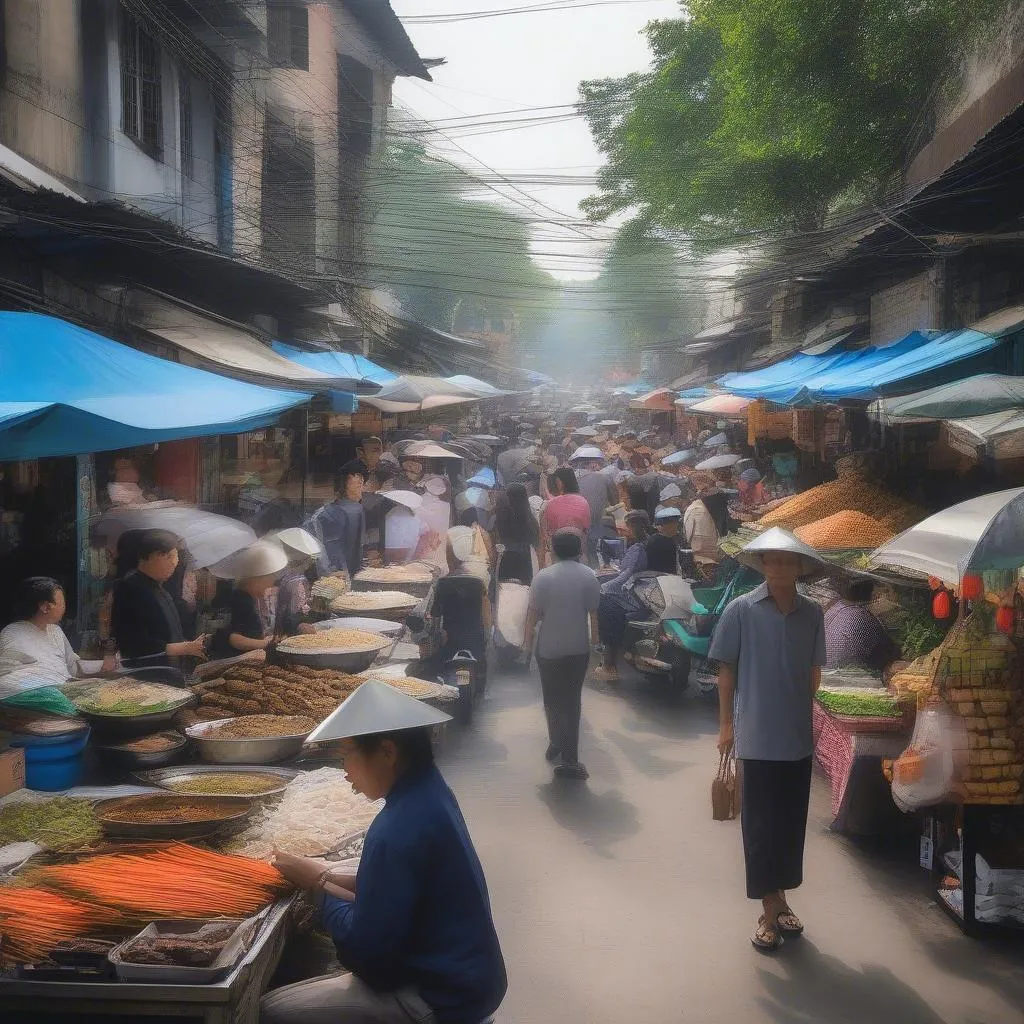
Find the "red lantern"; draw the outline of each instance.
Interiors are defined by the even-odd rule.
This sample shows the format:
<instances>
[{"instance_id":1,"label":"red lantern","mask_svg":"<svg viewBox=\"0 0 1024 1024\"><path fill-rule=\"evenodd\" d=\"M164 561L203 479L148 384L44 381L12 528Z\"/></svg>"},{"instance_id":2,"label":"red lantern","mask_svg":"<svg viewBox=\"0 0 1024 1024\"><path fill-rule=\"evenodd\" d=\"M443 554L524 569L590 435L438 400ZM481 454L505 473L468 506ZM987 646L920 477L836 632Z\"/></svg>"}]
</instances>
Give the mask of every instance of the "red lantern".
<instances>
[{"instance_id":1,"label":"red lantern","mask_svg":"<svg viewBox=\"0 0 1024 1024\"><path fill-rule=\"evenodd\" d=\"M940 578L933 576L928 576L928 582L929 586L932 591L937 591L943 588L943 582Z\"/></svg>"},{"instance_id":2,"label":"red lantern","mask_svg":"<svg viewBox=\"0 0 1024 1024\"><path fill-rule=\"evenodd\" d=\"M1015 625L1015 611L1014 607L1007 605L1000 605L996 612L995 623L998 630L1008 635L1012 635Z\"/></svg>"},{"instance_id":3,"label":"red lantern","mask_svg":"<svg viewBox=\"0 0 1024 1024\"><path fill-rule=\"evenodd\" d=\"M952 613L952 605L948 591L944 590L940 590L934 595L932 607L933 617L938 620L944 620L949 618Z\"/></svg>"},{"instance_id":4,"label":"red lantern","mask_svg":"<svg viewBox=\"0 0 1024 1024\"><path fill-rule=\"evenodd\" d=\"M977 575L965 575L962 580L961 585L961 597L968 600L976 600L984 597L984 586L982 578Z\"/></svg>"}]
</instances>

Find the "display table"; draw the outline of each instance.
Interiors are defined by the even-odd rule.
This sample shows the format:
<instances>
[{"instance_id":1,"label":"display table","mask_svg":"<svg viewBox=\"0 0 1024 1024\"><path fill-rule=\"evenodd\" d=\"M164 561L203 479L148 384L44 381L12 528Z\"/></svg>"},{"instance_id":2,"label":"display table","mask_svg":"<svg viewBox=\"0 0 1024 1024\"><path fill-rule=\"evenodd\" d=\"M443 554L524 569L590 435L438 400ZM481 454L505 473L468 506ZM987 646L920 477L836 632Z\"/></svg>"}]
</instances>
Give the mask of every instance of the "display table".
<instances>
[{"instance_id":1,"label":"display table","mask_svg":"<svg viewBox=\"0 0 1024 1024\"><path fill-rule=\"evenodd\" d=\"M882 772L882 759L899 757L907 745L908 740L903 720L894 720L891 726L882 724L877 730L855 729L814 701L813 706L813 722L816 760L830 781L832 791L831 810L834 819L832 827L837 831L856 834L875 834L886 831L886 823L897 810L892 802L890 788Z\"/></svg>"},{"instance_id":2,"label":"display table","mask_svg":"<svg viewBox=\"0 0 1024 1024\"><path fill-rule=\"evenodd\" d=\"M279 962L291 928L291 911L297 897L289 895L275 903L248 953L235 969L221 981L210 985L172 985L115 981L96 983L27 981L15 979L0 979L0 1000L5 1016L18 1010L28 1015L41 1012L90 1015L122 1015L127 1017L168 1016L199 1019L206 1024L258 1024L260 999L266 990Z\"/></svg>"}]
</instances>

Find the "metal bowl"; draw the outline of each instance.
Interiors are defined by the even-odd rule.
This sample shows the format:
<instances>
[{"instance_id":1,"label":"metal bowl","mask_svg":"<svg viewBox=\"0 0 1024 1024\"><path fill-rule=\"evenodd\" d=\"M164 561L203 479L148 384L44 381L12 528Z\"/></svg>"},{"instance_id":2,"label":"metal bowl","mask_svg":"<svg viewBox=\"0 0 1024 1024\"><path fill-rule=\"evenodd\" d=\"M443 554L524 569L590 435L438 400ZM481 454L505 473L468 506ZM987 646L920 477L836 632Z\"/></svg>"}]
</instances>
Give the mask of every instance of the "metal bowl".
<instances>
[{"instance_id":1,"label":"metal bowl","mask_svg":"<svg viewBox=\"0 0 1024 1024\"><path fill-rule=\"evenodd\" d=\"M169 726L176 715L182 710L199 705L199 697L191 693L188 698L170 709L135 716L121 715L107 715L79 710L79 715L91 725L95 736L101 739L111 740L135 738L159 731L165 726Z\"/></svg>"},{"instance_id":2,"label":"metal bowl","mask_svg":"<svg viewBox=\"0 0 1024 1024\"><path fill-rule=\"evenodd\" d=\"M95 745L97 755L103 763L113 769L123 771L135 771L141 769L162 768L172 764L182 756L190 741L183 735L180 742L163 750L146 752L135 751L114 745Z\"/></svg>"},{"instance_id":3,"label":"metal bowl","mask_svg":"<svg viewBox=\"0 0 1024 1024\"><path fill-rule=\"evenodd\" d=\"M289 760L297 756L301 750L308 734L280 737L237 739L216 739L206 735L213 729L235 719L231 717L195 725L186 729L186 735L193 741L202 760L214 764L257 765L269 765Z\"/></svg>"},{"instance_id":4,"label":"metal bowl","mask_svg":"<svg viewBox=\"0 0 1024 1024\"><path fill-rule=\"evenodd\" d=\"M215 834L222 829L247 817L253 811L253 801L239 797L208 797L165 794L147 794L139 796L123 797L99 802L95 809L96 816L105 833L115 837L158 840L165 839L201 838ZM208 803L212 817L195 821L173 822L132 822L111 820L106 816L125 807L171 801L175 799L201 806ZM227 807L231 813L213 815L214 807Z\"/></svg>"},{"instance_id":5,"label":"metal bowl","mask_svg":"<svg viewBox=\"0 0 1024 1024\"><path fill-rule=\"evenodd\" d=\"M384 652L394 647L396 641L389 641L385 647L368 650L351 650L341 651L324 649L320 650L301 652L277 649L276 657L285 662L320 668L334 669L347 674L356 674L365 670Z\"/></svg>"},{"instance_id":6,"label":"metal bowl","mask_svg":"<svg viewBox=\"0 0 1024 1024\"><path fill-rule=\"evenodd\" d=\"M385 636L399 638L404 630L402 625L386 619L366 617L349 616L323 620L314 624L314 628L317 632L333 629L357 629L379 634Z\"/></svg>"},{"instance_id":7,"label":"metal bowl","mask_svg":"<svg viewBox=\"0 0 1024 1024\"><path fill-rule=\"evenodd\" d=\"M291 781L301 774L300 770L266 765L258 766L238 765L232 766L210 765L186 765L155 771L134 773L141 782L177 793L172 783L201 777L205 775L227 774L248 775L271 775L280 778L280 787L259 793L248 793L232 794L251 800L261 800L277 796L284 793Z\"/></svg>"}]
</instances>

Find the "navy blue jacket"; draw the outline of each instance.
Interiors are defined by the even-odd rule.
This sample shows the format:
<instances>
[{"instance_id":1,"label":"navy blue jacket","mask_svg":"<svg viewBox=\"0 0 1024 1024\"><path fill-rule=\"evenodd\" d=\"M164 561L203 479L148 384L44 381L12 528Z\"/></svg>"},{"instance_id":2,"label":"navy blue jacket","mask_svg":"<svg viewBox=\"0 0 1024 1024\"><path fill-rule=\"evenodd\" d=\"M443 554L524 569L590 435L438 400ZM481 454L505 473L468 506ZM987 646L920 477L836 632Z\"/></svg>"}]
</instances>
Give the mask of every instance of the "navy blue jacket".
<instances>
[{"instance_id":1,"label":"navy blue jacket","mask_svg":"<svg viewBox=\"0 0 1024 1024\"><path fill-rule=\"evenodd\" d=\"M479 1024L499 1007L507 988L506 972L492 917L483 872L457 801L436 767L400 780L386 798L385 805L368 830L358 871L355 903L324 894L321 901L322 921L334 940L341 963L374 989L388 991L413 986L433 1010L439 1024Z\"/></svg>"}]
</instances>

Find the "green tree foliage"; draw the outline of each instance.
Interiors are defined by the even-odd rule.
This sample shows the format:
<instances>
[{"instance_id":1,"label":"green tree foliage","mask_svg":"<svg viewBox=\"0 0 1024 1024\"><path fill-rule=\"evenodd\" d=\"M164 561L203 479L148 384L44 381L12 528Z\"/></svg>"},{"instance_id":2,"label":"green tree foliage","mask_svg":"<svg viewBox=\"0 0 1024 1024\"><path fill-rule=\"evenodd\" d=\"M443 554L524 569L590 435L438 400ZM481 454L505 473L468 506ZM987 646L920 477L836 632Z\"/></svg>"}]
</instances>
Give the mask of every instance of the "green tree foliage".
<instances>
[{"instance_id":1,"label":"green tree foliage","mask_svg":"<svg viewBox=\"0 0 1024 1024\"><path fill-rule=\"evenodd\" d=\"M458 316L510 317L517 313L526 330L531 330L536 311L550 304L558 289L553 279L533 262L527 221L498 202L481 200L482 185L460 166L431 155L417 140L397 134L391 137L369 174L364 193L367 197L369 220L366 242L367 279L372 285L387 288L412 318L450 332Z\"/></svg>"},{"instance_id":2,"label":"green tree foliage","mask_svg":"<svg viewBox=\"0 0 1024 1024\"><path fill-rule=\"evenodd\" d=\"M816 230L838 202L876 199L897 176L937 83L973 38L1006 7L1001 0L687 0L681 19L655 21L646 28L654 59L650 73L582 83L579 106L607 163L599 175L599 192L584 203L587 214L601 220L620 210L637 211L649 221L725 246L749 232Z\"/></svg>"}]
</instances>

